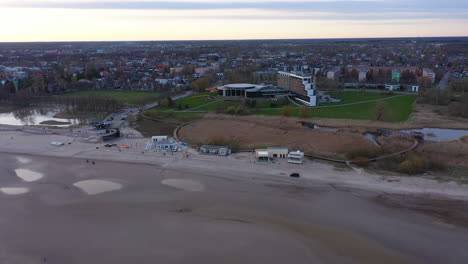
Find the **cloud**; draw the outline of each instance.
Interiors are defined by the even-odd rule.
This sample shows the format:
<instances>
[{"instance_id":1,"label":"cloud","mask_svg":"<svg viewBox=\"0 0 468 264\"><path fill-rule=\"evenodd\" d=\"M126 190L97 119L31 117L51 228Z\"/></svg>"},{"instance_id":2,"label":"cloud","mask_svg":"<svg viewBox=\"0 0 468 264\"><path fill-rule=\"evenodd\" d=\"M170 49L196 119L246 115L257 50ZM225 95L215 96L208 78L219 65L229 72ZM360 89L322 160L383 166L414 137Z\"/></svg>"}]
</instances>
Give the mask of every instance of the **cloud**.
<instances>
[{"instance_id":1,"label":"cloud","mask_svg":"<svg viewBox=\"0 0 468 264\"><path fill-rule=\"evenodd\" d=\"M234 1L215 1L211 0L199 1L182 0L174 1L127 1L113 1L109 0L105 1L28 1L0 1L1 6L21 8L56 8L79 9L128 9L151 10L208 10L231 9L253 9L272 10L295 11L313 11L343 13L371 13L394 12L410 11L415 12L424 12L431 11L435 13L443 13L448 14L453 11L468 11L468 1L464 0L366 0L323 0L301 1L283 1L279 0L249 1L244 0Z\"/></svg>"}]
</instances>

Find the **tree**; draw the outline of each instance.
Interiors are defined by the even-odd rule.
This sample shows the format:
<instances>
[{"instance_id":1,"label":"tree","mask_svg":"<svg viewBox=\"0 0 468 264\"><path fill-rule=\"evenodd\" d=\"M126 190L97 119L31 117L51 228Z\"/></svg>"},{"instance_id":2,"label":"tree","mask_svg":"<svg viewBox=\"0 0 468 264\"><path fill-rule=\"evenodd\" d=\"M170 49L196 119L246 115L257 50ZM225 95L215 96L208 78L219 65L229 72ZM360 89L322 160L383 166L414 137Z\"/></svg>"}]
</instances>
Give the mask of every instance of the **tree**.
<instances>
[{"instance_id":1,"label":"tree","mask_svg":"<svg viewBox=\"0 0 468 264\"><path fill-rule=\"evenodd\" d=\"M170 105L170 103L168 99L166 98L164 98L161 102L161 106L165 107L169 107Z\"/></svg>"},{"instance_id":2,"label":"tree","mask_svg":"<svg viewBox=\"0 0 468 264\"><path fill-rule=\"evenodd\" d=\"M204 77L192 82L191 86L192 90L193 90L197 92L201 92L205 91L205 89L209 88L209 87L211 83L209 78L205 77Z\"/></svg>"},{"instance_id":3,"label":"tree","mask_svg":"<svg viewBox=\"0 0 468 264\"><path fill-rule=\"evenodd\" d=\"M378 101L376 104L376 105L373 110L373 116L374 120L379 121L385 121L389 122L394 120L392 111L390 107L387 102L383 101Z\"/></svg>"},{"instance_id":4,"label":"tree","mask_svg":"<svg viewBox=\"0 0 468 264\"><path fill-rule=\"evenodd\" d=\"M299 110L299 117L304 118L310 117L309 116L309 108L305 106L301 106Z\"/></svg>"},{"instance_id":5,"label":"tree","mask_svg":"<svg viewBox=\"0 0 468 264\"><path fill-rule=\"evenodd\" d=\"M292 108L289 106L284 106L281 111L281 115L284 116L288 117L292 115Z\"/></svg>"}]
</instances>

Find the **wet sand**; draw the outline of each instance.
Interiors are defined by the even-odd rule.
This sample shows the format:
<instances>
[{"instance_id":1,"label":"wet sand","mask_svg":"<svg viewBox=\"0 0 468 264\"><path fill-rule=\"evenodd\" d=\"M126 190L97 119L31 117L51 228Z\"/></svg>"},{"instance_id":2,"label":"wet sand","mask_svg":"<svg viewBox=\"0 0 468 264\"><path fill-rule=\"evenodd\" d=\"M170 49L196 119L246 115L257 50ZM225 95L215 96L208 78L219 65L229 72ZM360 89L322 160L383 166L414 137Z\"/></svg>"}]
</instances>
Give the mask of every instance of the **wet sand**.
<instances>
[{"instance_id":1,"label":"wet sand","mask_svg":"<svg viewBox=\"0 0 468 264\"><path fill-rule=\"evenodd\" d=\"M35 263L101 263L257 263L468 263L468 229L456 223L447 223L441 218L418 211L383 204L377 199L382 193L306 179L292 179L286 176L272 176L269 171L255 170L249 175L240 176L236 170L212 171L203 166L195 167L123 163L125 162L98 161L93 165L84 159L34 156L11 154L0 154L0 187L28 188L30 192L17 195L0 194L0 263L24 264ZM90 194L73 184L84 181L88 183L109 181L122 187ZM24 169L41 173L43 177L33 182L25 182L16 175L16 169Z\"/></svg>"}]
</instances>

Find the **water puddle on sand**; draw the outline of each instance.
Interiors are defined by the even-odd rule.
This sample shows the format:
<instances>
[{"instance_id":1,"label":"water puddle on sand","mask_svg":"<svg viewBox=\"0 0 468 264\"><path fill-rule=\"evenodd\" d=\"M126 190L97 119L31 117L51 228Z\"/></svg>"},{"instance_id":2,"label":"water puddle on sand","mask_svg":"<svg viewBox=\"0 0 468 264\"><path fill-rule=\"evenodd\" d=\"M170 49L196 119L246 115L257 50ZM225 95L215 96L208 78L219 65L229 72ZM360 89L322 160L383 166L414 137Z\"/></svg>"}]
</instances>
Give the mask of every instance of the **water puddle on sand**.
<instances>
[{"instance_id":1,"label":"water puddle on sand","mask_svg":"<svg viewBox=\"0 0 468 264\"><path fill-rule=\"evenodd\" d=\"M32 162L32 160L28 158L19 156L16 157L16 158L19 163L23 164L27 164Z\"/></svg>"},{"instance_id":2,"label":"water puddle on sand","mask_svg":"<svg viewBox=\"0 0 468 264\"><path fill-rule=\"evenodd\" d=\"M29 192L29 190L28 188L18 187L7 187L3 188L0 188L0 191L3 193L7 195L19 195L24 194L28 192Z\"/></svg>"},{"instance_id":3,"label":"water puddle on sand","mask_svg":"<svg viewBox=\"0 0 468 264\"><path fill-rule=\"evenodd\" d=\"M87 180L83 181L77 182L73 184L76 188L77 187L89 195L94 195L107 192L118 190L122 189L122 184L116 183L111 181L103 180Z\"/></svg>"},{"instance_id":4,"label":"water puddle on sand","mask_svg":"<svg viewBox=\"0 0 468 264\"><path fill-rule=\"evenodd\" d=\"M42 178L43 178L44 175L41 173L26 169L16 169L15 172L18 177L27 182L31 182L36 181Z\"/></svg>"},{"instance_id":5,"label":"water puddle on sand","mask_svg":"<svg viewBox=\"0 0 468 264\"><path fill-rule=\"evenodd\" d=\"M196 192L204 190L204 186L199 182L193 180L185 179L166 179L161 181L162 184L168 186L179 189L183 190L188 191Z\"/></svg>"}]
</instances>

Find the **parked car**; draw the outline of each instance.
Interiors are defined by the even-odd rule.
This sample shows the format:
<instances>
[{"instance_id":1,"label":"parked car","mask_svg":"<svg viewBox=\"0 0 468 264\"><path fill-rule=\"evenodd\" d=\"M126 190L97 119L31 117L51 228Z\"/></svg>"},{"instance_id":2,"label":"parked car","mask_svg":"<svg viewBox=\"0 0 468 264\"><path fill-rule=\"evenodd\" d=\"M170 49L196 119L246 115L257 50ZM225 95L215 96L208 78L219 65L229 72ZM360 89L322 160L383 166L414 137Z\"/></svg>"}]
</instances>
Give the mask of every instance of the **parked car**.
<instances>
[{"instance_id":1,"label":"parked car","mask_svg":"<svg viewBox=\"0 0 468 264\"><path fill-rule=\"evenodd\" d=\"M290 177L299 178L300 176L300 174L296 172L295 173L291 173L290 176Z\"/></svg>"}]
</instances>

